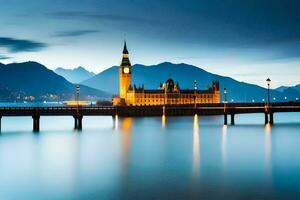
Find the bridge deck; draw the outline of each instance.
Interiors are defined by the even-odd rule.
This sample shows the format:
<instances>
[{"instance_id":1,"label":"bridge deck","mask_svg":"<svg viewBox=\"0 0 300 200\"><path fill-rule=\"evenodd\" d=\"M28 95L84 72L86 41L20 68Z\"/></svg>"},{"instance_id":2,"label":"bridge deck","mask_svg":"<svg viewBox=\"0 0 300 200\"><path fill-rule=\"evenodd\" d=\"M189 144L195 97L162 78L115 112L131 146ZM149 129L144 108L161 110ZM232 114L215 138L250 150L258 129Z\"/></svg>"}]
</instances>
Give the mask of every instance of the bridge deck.
<instances>
[{"instance_id":1,"label":"bridge deck","mask_svg":"<svg viewBox=\"0 0 300 200\"><path fill-rule=\"evenodd\" d=\"M188 115L192 115L196 114L201 115L223 115L224 113L231 114L256 113L263 113L286 112L300 112L300 102L290 102L288 103L273 103L268 107L263 103L229 103L224 105L223 103L219 104L198 104L195 109L194 105L184 106L165 106L164 110L163 106L138 106L116 107L98 107L94 106L80 107L0 107L0 116L75 116L79 115L84 116L113 116L117 114L121 116L160 116L163 114L171 116Z\"/></svg>"}]
</instances>

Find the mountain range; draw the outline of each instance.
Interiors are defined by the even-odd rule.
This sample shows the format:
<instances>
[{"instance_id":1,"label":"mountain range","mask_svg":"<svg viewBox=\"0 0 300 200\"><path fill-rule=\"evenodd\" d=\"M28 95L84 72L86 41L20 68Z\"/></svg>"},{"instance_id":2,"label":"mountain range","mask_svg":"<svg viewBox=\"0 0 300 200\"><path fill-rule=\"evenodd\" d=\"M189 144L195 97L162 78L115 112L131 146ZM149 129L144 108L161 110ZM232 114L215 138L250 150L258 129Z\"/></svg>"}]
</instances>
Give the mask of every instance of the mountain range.
<instances>
[{"instance_id":1,"label":"mountain range","mask_svg":"<svg viewBox=\"0 0 300 200\"><path fill-rule=\"evenodd\" d=\"M24 63L14 63L5 65L3 64L0 65L0 95L1 101L10 101L18 99L22 100L26 99L33 100L50 100L48 99L57 100L67 100L74 99L76 86L68 81L63 77L58 75L44 66L36 62L26 62ZM108 97L107 93L87 86L81 85L80 90L80 97L83 99L99 98L104 97Z\"/></svg>"},{"instance_id":2,"label":"mountain range","mask_svg":"<svg viewBox=\"0 0 300 200\"><path fill-rule=\"evenodd\" d=\"M90 99L111 98L111 94L118 94L119 90L119 67L115 66L111 67L96 75L86 71L82 66L71 71L60 69L55 72L36 62L26 62L24 63L14 63L5 65L0 63L0 101L11 101L20 100L32 96L36 100L65 100L74 99L76 85L65 79L68 78L74 82L78 82L81 78L83 80L80 84L80 99ZM206 89L208 85L211 85L212 81L218 80L220 83L220 89L222 94L224 88L227 88L229 101L240 102L247 102L251 101L260 102L266 99L267 93L267 89L256 85L238 81L228 77L222 76L208 72L198 67L182 63L176 64L166 62L156 65L148 66L137 64L132 66L132 83L139 87L143 85L147 89L157 89L161 84L171 77L176 82L178 82L181 89L193 89L194 85L193 81L197 79L198 89ZM276 99L276 101L293 101L297 98L300 98L300 85L293 87L281 87L271 91L271 97ZM80 75L80 79L75 79L76 76L71 75L72 79L69 74L77 74L78 70ZM63 73L62 76L57 74L57 71L69 73Z\"/></svg>"},{"instance_id":3,"label":"mountain range","mask_svg":"<svg viewBox=\"0 0 300 200\"><path fill-rule=\"evenodd\" d=\"M87 71L84 67L79 67L72 69L65 69L60 67L56 69L55 70L54 72L59 75L62 76L70 82L73 83L77 84L94 76L95 74L95 73Z\"/></svg>"},{"instance_id":4,"label":"mountain range","mask_svg":"<svg viewBox=\"0 0 300 200\"><path fill-rule=\"evenodd\" d=\"M174 64L169 62L165 62L157 65L148 66L137 64L132 66L132 83L139 87L143 85L147 89L155 89L159 87L161 83L165 82L168 78L172 78L176 82L178 82L181 89L192 89L194 86L193 81L197 80L199 90L200 89L206 89L207 85L211 85L212 81L217 80L220 82L221 92L223 88L227 88L228 94L228 98L230 101L241 102L251 101L260 102L267 97L267 89L256 85L243 82L240 82L229 77L222 76L208 72L198 67L182 63L180 64ZM85 85L101 90L115 94L118 94L119 82L118 75L119 69L116 65L100 73L85 81L81 82L81 84ZM276 90L271 90L271 97L278 101L293 100L298 97L300 97L300 92L292 87L281 92Z\"/></svg>"}]
</instances>

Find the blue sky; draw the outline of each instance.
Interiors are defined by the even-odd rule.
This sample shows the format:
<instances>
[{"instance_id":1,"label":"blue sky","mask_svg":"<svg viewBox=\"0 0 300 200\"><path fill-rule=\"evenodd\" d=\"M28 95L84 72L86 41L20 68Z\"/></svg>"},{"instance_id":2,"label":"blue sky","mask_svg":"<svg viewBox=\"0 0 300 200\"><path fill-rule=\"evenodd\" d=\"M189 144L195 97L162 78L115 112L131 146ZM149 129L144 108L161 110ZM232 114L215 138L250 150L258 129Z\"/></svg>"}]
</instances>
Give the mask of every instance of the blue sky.
<instances>
[{"instance_id":1,"label":"blue sky","mask_svg":"<svg viewBox=\"0 0 300 200\"><path fill-rule=\"evenodd\" d=\"M121 58L121 53L124 39L126 38L132 63L138 63L148 65L168 61L176 63L187 63L196 65L208 71L232 77L242 81L253 83L265 86L265 78L270 77L274 86L300 84L300 58L300 25L299 2L295 0L208 0L166 0L162 1L156 0L149 1L145 0L22 0L0 0L0 62L6 63L32 60L40 62L52 70L58 67L73 68L79 66L83 66L92 71L99 72L113 65L119 65Z\"/></svg>"}]
</instances>

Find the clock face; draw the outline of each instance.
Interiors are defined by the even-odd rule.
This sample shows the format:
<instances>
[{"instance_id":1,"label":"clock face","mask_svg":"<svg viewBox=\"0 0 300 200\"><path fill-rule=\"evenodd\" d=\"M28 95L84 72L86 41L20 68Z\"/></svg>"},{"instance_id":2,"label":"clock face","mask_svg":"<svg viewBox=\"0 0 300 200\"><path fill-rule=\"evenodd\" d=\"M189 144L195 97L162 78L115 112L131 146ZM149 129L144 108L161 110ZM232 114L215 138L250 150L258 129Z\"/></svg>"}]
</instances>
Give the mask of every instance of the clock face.
<instances>
[{"instance_id":1,"label":"clock face","mask_svg":"<svg viewBox=\"0 0 300 200\"><path fill-rule=\"evenodd\" d=\"M127 74L130 72L129 68L127 67L126 66L123 70L124 73Z\"/></svg>"}]
</instances>

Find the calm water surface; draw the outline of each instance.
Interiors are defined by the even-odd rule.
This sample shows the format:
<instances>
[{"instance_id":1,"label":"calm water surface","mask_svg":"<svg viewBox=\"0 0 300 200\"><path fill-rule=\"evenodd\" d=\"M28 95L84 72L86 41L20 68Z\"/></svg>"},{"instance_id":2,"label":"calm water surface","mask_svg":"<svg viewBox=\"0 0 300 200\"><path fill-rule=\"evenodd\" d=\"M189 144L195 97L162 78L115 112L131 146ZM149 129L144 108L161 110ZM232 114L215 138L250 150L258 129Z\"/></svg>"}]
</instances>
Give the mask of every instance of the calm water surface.
<instances>
[{"instance_id":1,"label":"calm water surface","mask_svg":"<svg viewBox=\"0 0 300 200\"><path fill-rule=\"evenodd\" d=\"M33 200L48 199L82 199L86 200L101 199L233 199L300 199L300 113L275 114L275 125L271 127L263 125L264 115L236 115L236 126L222 126L223 118L219 116L215 117L173 117L127 118L97 117L83 117L83 132L73 131L73 117L41 117L41 131L37 134L32 132L32 119L28 117L2 117L2 132L0 136L0 199L6 200L27 199Z\"/></svg>"}]
</instances>

